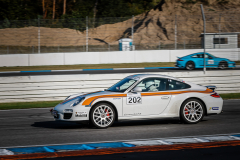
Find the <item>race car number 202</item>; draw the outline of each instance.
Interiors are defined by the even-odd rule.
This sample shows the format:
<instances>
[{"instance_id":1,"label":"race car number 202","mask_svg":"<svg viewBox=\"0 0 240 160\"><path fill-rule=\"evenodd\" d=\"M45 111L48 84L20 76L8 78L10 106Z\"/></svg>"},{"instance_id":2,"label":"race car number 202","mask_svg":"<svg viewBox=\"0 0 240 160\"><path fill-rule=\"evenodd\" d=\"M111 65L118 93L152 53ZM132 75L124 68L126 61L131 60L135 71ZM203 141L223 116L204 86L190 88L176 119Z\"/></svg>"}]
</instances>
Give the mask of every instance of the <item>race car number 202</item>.
<instances>
[{"instance_id":1,"label":"race car number 202","mask_svg":"<svg viewBox=\"0 0 240 160\"><path fill-rule=\"evenodd\" d=\"M127 104L141 104L142 102L141 94L139 93L135 94L128 94L127 97Z\"/></svg>"}]
</instances>

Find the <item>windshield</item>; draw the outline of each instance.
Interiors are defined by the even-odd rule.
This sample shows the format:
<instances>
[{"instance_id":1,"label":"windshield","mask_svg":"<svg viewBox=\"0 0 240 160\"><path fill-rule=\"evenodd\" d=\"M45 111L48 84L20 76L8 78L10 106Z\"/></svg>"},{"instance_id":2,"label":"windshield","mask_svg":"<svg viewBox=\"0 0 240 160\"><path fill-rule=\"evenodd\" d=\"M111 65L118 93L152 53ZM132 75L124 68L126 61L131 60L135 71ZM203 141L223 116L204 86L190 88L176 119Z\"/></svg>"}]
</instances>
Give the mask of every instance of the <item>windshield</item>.
<instances>
[{"instance_id":1,"label":"windshield","mask_svg":"<svg viewBox=\"0 0 240 160\"><path fill-rule=\"evenodd\" d=\"M214 57L212 58L216 58L218 57L214 56L213 55L208 53L208 55Z\"/></svg>"},{"instance_id":2,"label":"windshield","mask_svg":"<svg viewBox=\"0 0 240 160\"><path fill-rule=\"evenodd\" d=\"M115 84L111 87L107 89L107 91L118 92L124 92L133 84L138 80L136 80L128 78L124 78L124 79Z\"/></svg>"}]
</instances>

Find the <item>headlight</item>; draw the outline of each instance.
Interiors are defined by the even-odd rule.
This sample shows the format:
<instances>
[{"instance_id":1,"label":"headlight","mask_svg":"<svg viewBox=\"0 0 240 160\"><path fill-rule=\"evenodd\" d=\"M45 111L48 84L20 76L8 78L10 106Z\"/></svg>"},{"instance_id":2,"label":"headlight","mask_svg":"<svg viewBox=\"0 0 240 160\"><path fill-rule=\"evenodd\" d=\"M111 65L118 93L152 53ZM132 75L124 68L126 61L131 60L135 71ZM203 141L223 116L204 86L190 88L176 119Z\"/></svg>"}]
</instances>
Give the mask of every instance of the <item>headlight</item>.
<instances>
[{"instance_id":1,"label":"headlight","mask_svg":"<svg viewBox=\"0 0 240 160\"><path fill-rule=\"evenodd\" d=\"M77 105L86 98L84 97L78 97L74 103L70 105L72 106L70 107L73 107Z\"/></svg>"}]
</instances>

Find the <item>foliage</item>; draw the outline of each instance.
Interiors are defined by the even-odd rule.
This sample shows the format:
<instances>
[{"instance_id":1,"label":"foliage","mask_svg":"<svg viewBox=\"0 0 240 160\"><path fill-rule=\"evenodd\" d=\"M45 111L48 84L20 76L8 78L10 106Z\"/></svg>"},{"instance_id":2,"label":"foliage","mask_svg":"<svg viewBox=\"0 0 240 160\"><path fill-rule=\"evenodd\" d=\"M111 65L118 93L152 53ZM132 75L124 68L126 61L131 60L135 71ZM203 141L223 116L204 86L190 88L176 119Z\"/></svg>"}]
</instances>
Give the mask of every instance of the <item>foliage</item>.
<instances>
[{"instance_id":1,"label":"foliage","mask_svg":"<svg viewBox=\"0 0 240 160\"><path fill-rule=\"evenodd\" d=\"M64 0L56 0L55 13L55 19L70 19L86 18L87 15L89 18L106 17L131 17L129 16L140 14L150 10L162 0L86 0L66 0L66 14L63 14L63 6ZM37 1L29 0L0 0L0 22L6 19L11 20L17 20L38 19L39 16L45 19L52 19L53 11L53 0L35 0ZM94 7L97 10L94 17Z\"/></svg>"},{"instance_id":2,"label":"foliage","mask_svg":"<svg viewBox=\"0 0 240 160\"><path fill-rule=\"evenodd\" d=\"M40 1L39 0L35 1L29 0L1 0L0 3L0 20L8 19L9 20L16 20L29 19L33 19L37 17L41 9L41 7L39 4Z\"/></svg>"}]
</instances>

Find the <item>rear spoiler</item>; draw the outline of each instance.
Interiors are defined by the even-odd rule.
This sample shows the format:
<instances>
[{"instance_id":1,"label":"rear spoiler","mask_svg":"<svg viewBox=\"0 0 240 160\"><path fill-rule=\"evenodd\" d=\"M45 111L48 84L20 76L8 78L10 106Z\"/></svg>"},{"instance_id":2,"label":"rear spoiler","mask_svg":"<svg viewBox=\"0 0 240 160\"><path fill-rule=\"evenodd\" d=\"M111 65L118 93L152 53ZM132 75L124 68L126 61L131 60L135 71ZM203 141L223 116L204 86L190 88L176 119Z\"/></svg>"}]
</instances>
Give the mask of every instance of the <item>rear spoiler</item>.
<instances>
[{"instance_id":1,"label":"rear spoiler","mask_svg":"<svg viewBox=\"0 0 240 160\"><path fill-rule=\"evenodd\" d=\"M218 87L214 86L204 86L206 87L214 91L216 91L214 90Z\"/></svg>"}]
</instances>

